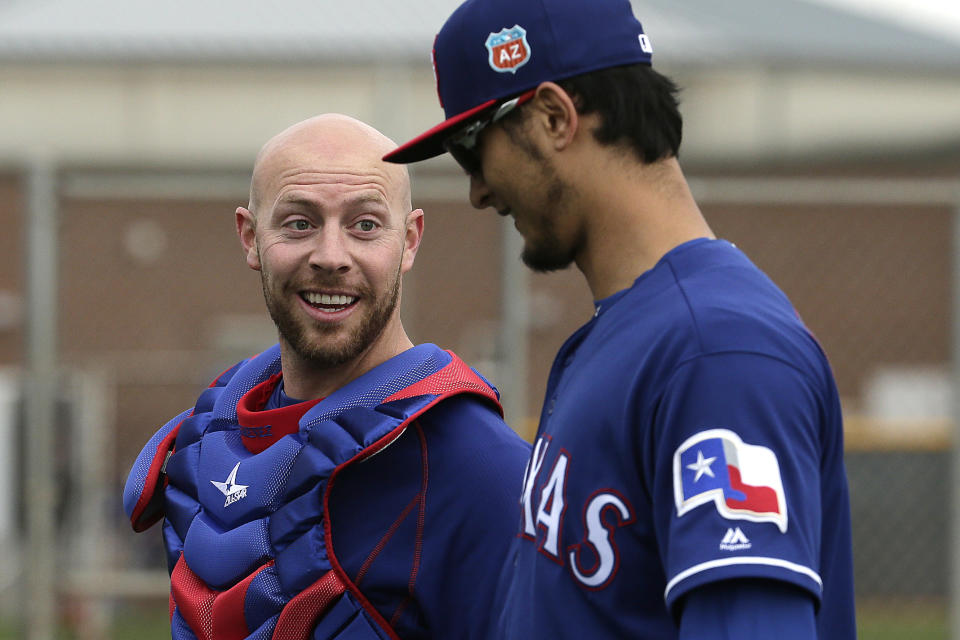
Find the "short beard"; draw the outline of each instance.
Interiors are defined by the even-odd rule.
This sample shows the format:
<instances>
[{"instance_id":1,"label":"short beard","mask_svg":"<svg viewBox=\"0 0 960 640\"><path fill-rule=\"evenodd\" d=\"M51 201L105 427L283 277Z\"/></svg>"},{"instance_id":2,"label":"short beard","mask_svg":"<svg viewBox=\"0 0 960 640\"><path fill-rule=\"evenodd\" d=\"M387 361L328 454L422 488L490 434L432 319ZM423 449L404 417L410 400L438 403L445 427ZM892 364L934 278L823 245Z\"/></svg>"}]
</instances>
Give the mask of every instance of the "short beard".
<instances>
[{"instance_id":1,"label":"short beard","mask_svg":"<svg viewBox=\"0 0 960 640\"><path fill-rule=\"evenodd\" d=\"M580 239L571 245L563 246L556 231L556 216L563 215L562 203L569 197L569 188L559 177L555 168L549 164L541 152L523 135L516 129L507 128L508 134L516 145L520 147L534 165L540 167L541 181L545 186L545 203L550 213L541 213L541 218L536 225L537 238L526 238L521 258L528 267L537 272L550 272L564 269L574 262L576 252L581 243Z\"/></svg>"},{"instance_id":2,"label":"short beard","mask_svg":"<svg viewBox=\"0 0 960 640\"><path fill-rule=\"evenodd\" d=\"M541 218L533 223L537 233L536 238L524 236L523 252L519 255L523 263L535 271L543 273L565 269L572 264L583 241L582 237L578 237L572 245L563 246L557 233L556 216L563 215L562 203L570 197L570 189L560 178L555 169L527 135L526 128L528 120L524 115L524 111L510 113L503 121L503 128L512 143L521 149L533 165L540 168L540 184L544 186L546 207L550 207L551 213L538 212Z\"/></svg>"},{"instance_id":3,"label":"short beard","mask_svg":"<svg viewBox=\"0 0 960 640\"><path fill-rule=\"evenodd\" d=\"M552 218L544 218L538 228L538 237L526 239L521 257L522 261L531 269L538 272L550 272L565 269L574 261L578 244L564 246L560 241ZM544 177L551 182L547 185L547 202L552 203L561 202L566 191L565 187L554 174ZM554 207L555 213L560 208Z\"/></svg>"},{"instance_id":4,"label":"short beard","mask_svg":"<svg viewBox=\"0 0 960 640\"><path fill-rule=\"evenodd\" d=\"M283 306L282 302L272 295L268 286L268 275L261 270L261 281L266 305L271 317L278 329L280 336L307 365L316 369L331 369L352 361L365 352L380 336L396 309L400 293L401 272L398 268L395 281L389 294L376 301L373 307L361 321L359 328L343 342L339 344L332 344L322 339L318 340L309 338L309 329L319 330L321 335L327 332L323 326L306 326L296 320L293 314ZM357 291L361 299L372 299L372 291L368 288L363 288ZM329 287L336 288L336 284Z\"/></svg>"}]
</instances>

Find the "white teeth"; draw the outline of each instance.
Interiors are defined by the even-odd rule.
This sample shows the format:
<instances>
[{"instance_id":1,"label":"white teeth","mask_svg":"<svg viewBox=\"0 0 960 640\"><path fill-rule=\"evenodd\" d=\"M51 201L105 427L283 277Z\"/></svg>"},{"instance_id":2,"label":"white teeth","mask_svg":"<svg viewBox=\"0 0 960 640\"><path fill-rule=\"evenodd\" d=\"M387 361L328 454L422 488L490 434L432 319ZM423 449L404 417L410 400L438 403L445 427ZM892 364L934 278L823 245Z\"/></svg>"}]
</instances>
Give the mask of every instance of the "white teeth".
<instances>
[{"instance_id":1,"label":"white teeth","mask_svg":"<svg viewBox=\"0 0 960 640\"><path fill-rule=\"evenodd\" d=\"M315 305L332 306L346 306L353 303L356 298L351 296L341 295L335 295L323 294L311 292L306 292L304 296L308 302Z\"/></svg>"}]
</instances>

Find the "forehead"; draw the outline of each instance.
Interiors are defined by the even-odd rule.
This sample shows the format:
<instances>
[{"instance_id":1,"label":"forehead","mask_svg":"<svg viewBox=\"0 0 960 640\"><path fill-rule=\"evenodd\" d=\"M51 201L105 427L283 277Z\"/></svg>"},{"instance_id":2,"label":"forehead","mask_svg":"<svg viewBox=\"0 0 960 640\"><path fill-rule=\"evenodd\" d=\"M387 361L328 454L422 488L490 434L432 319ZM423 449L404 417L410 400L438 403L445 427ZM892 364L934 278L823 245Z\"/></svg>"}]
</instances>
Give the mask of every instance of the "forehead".
<instances>
[{"instance_id":1,"label":"forehead","mask_svg":"<svg viewBox=\"0 0 960 640\"><path fill-rule=\"evenodd\" d=\"M409 198L409 186L405 166L382 162L385 143L362 129L341 128L334 131L316 127L296 130L286 135L282 134L266 145L258 158L254 172L254 185L264 206L305 192L333 197L337 195L354 200L384 201L391 206L404 204Z\"/></svg>"},{"instance_id":2,"label":"forehead","mask_svg":"<svg viewBox=\"0 0 960 640\"><path fill-rule=\"evenodd\" d=\"M322 149L306 147L280 149L264 160L260 168L263 186L273 189L274 194L287 185L301 181L305 184L339 186L345 190L372 189L381 193L389 199L401 187L402 181L396 171L382 163L378 157L363 157L369 155L348 151L344 153L328 154Z\"/></svg>"},{"instance_id":3,"label":"forehead","mask_svg":"<svg viewBox=\"0 0 960 640\"><path fill-rule=\"evenodd\" d=\"M274 207L285 204L303 205L321 209L337 207L358 207L377 205L393 209L398 202L397 189L392 187L389 177L373 173L361 174L354 171L329 168L321 172L306 170L292 170L280 176L268 187L269 193L265 194L265 203Z\"/></svg>"}]
</instances>

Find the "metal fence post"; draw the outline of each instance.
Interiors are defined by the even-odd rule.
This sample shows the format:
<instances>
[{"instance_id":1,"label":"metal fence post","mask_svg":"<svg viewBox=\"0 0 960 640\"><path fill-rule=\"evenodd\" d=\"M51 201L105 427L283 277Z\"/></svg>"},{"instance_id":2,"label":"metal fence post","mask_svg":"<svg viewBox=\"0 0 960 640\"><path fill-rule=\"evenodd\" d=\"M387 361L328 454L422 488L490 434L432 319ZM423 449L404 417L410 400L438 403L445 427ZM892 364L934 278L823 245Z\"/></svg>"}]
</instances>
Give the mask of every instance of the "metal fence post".
<instances>
[{"instance_id":1,"label":"metal fence post","mask_svg":"<svg viewBox=\"0 0 960 640\"><path fill-rule=\"evenodd\" d=\"M500 323L497 360L498 364L498 382L501 386L501 399L507 421L525 437L529 438L532 434L527 432L525 421L527 414L527 364L529 336L528 305L529 291L527 270L519 258L524 246L523 237L514 229L511 218L504 218L501 222L501 297Z\"/></svg>"},{"instance_id":2,"label":"metal fence post","mask_svg":"<svg viewBox=\"0 0 960 640\"><path fill-rule=\"evenodd\" d=\"M951 556L950 573L950 589L948 609L950 636L954 640L960 640L960 445L960 386L960 187L955 196L953 213L952 264L952 347L951 360L953 384L952 389L952 428L950 489L951 501L951 523L949 543Z\"/></svg>"},{"instance_id":3,"label":"metal fence post","mask_svg":"<svg viewBox=\"0 0 960 640\"><path fill-rule=\"evenodd\" d=\"M27 524L25 577L26 581L25 600L22 612L26 638L30 640L51 640L55 634L57 613L54 573L56 568L55 486L53 456L56 386L56 374L58 229L56 167L51 158L37 157L29 166L27 180L28 205L26 209L26 368L27 372L24 393L26 448L26 500Z\"/></svg>"}]
</instances>

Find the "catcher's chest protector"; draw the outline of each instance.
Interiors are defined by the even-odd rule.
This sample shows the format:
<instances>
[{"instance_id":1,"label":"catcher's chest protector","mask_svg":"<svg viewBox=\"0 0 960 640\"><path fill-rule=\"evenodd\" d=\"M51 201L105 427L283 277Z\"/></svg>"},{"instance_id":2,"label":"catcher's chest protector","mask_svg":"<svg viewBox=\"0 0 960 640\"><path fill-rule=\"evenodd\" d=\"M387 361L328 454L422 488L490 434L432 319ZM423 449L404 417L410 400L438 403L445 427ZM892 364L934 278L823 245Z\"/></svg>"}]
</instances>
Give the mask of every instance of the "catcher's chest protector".
<instances>
[{"instance_id":1,"label":"catcher's chest protector","mask_svg":"<svg viewBox=\"0 0 960 640\"><path fill-rule=\"evenodd\" d=\"M456 356L431 345L420 345L386 362L323 400L260 412L281 371L278 346L227 371L201 395L194 409L172 420L154 436L141 453L127 481L124 504L135 530L142 531L164 516L163 532L171 575L170 612L173 638L208 640L258 639L363 640L399 637L339 566L332 544L332 523L327 516L330 493L341 469L378 452L395 440L418 416L445 397L468 392L496 402L496 393Z\"/></svg>"}]
</instances>

